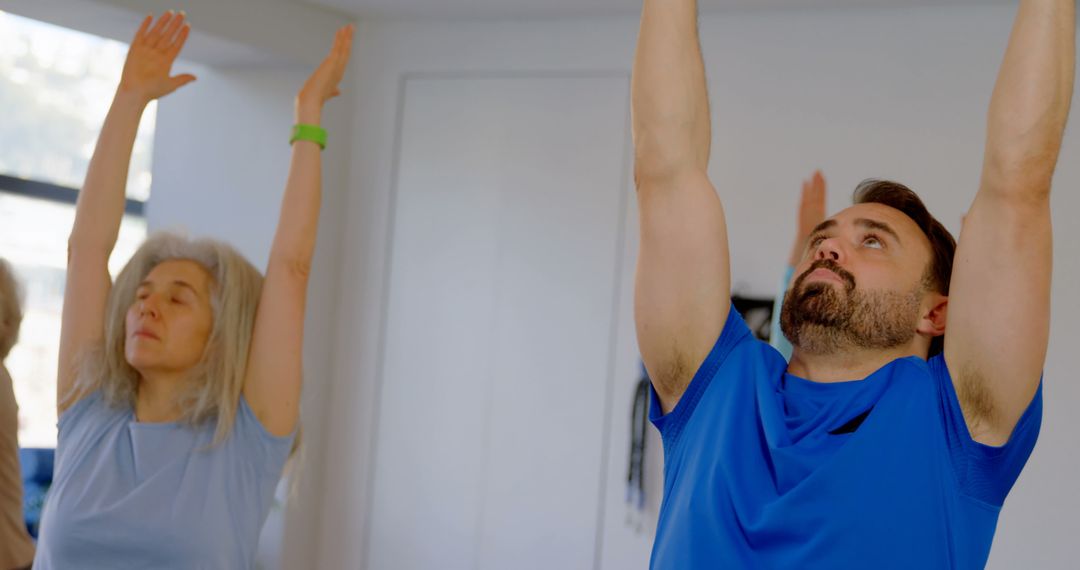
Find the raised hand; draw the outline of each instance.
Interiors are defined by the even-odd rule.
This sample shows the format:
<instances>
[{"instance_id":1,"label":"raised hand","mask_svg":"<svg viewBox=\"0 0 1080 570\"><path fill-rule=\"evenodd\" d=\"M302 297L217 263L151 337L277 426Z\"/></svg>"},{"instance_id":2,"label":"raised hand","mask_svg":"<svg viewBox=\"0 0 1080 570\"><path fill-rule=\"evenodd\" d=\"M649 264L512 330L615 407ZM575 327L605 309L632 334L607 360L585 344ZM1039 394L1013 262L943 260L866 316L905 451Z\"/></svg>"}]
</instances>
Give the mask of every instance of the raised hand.
<instances>
[{"instance_id":1,"label":"raised hand","mask_svg":"<svg viewBox=\"0 0 1080 570\"><path fill-rule=\"evenodd\" d=\"M168 10L154 23L152 15L145 18L137 31L129 49L122 73L119 90L132 93L142 102L146 103L164 96L195 80L195 76L188 74L170 76L172 66L188 38L190 27L183 12L177 13Z\"/></svg>"},{"instance_id":2,"label":"raised hand","mask_svg":"<svg viewBox=\"0 0 1080 570\"><path fill-rule=\"evenodd\" d=\"M822 173L819 169L813 173L812 178L803 182L798 217L798 226L799 234L804 240L813 229L825 219L826 197L826 182Z\"/></svg>"},{"instance_id":3,"label":"raised hand","mask_svg":"<svg viewBox=\"0 0 1080 570\"><path fill-rule=\"evenodd\" d=\"M328 55L307 80L298 94L296 100L298 119L302 122L317 122L321 115L321 110L326 101L340 94L339 85L343 77L349 60L355 27L354 25L348 25L339 29L335 36L333 45Z\"/></svg>"},{"instance_id":4,"label":"raised hand","mask_svg":"<svg viewBox=\"0 0 1080 570\"><path fill-rule=\"evenodd\" d=\"M283 436L293 432L299 419L299 407L303 377L302 351L308 281L316 243L322 191L321 167L323 158L320 148L311 142L297 142L294 146L277 228L270 254L257 312L243 391L245 398L259 420L271 434ZM339 86L348 63L354 29L351 25L338 30L329 54L304 84L296 99L296 117L298 124L319 125L323 103L340 94Z\"/></svg>"},{"instance_id":5,"label":"raised hand","mask_svg":"<svg viewBox=\"0 0 1080 570\"><path fill-rule=\"evenodd\" d=\"M825 219L826 199L826 182L821 170L816 170L810 179L803 181L797 220L797 230L788 265L796 266L801 259L806 240L815 227Z\"/></svg>"}]
</instances>

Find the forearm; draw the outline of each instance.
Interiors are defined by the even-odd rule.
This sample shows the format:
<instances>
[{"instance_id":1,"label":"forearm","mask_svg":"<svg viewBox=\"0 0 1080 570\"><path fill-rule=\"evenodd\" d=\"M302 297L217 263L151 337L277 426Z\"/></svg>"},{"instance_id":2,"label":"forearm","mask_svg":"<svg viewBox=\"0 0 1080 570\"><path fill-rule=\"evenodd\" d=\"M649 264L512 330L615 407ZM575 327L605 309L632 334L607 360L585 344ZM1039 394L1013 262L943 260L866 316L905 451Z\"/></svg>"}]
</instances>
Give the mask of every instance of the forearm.
<instances>
[{"instance_id":1,"label":"forearm","mask_svg":"<svg viewBox=\"0 0 1080 570\"><path fill-rule=\"evenodd\" d=\"M271 252L271 260L283 262L294 268L304 269L310 265L314 252L321 201L321 150L317 143L300 140L293 143L291 163L277 228ZM297 106L296 123L321 125L321 106L301 104Z\"/></svg>"},{"instance_id":2,"label":"forearm","mask_svg":"<svg viewBox=\"0 0 1080 570\"><path fill-rule=\"evenodd\" d=\"M689 169L705 171L709 158L711 131L706 81L697 28L697 0L645 0L632 79L632 98L633 132L636 159L635 170L637 177L662 176Z\"/></svg>"},{"instance_id":3,"label":"forearm","mask_svg":"<svg viewBox=\"0 0 1080 570\"><path fill-rule=\"evenodd\" d=\"M1075 0L1021 0L1010 40L994 90L989 111L982 187L987 191L1006 196L1025 197L1047 194L1056 164L1072 97L1075 69Z\"/></svg>"},{"instance_id":4,"label":"forearm","mask_svg":"<svg viewBox=\"0 0 1080 570\"><path fill-rule=\"evenodd\" d=\"M104 122L91 159L84 184L77 201L75 221L69 240L69 250L92 250L108 256L116 242L125 205L127 180L131 156L139 124L147 103L136 95L123 89L118 89Z\"/></svg>"}]
</instances>

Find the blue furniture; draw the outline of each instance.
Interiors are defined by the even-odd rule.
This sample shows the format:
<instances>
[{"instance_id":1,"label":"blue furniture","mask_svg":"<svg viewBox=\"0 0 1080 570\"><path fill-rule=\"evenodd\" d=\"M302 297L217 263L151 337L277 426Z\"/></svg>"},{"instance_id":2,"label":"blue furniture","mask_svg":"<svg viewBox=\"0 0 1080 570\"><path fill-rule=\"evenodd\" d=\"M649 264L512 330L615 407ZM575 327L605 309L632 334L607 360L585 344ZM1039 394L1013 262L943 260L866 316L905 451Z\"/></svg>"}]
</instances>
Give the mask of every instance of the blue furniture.
<instances>
[{"instance_id":1,"label":"blue furniture","mask_svg":"<svg viewBox=\"0 0 1080 570\"><path fill-rule=\"evenodd\" d=\"M36 539L38 535L42 510L47 492L52 482L55 450L50 448L23 448L18 451L24 488L24 511L26 523L30 535Z\"/></svg>"}]
</instances>

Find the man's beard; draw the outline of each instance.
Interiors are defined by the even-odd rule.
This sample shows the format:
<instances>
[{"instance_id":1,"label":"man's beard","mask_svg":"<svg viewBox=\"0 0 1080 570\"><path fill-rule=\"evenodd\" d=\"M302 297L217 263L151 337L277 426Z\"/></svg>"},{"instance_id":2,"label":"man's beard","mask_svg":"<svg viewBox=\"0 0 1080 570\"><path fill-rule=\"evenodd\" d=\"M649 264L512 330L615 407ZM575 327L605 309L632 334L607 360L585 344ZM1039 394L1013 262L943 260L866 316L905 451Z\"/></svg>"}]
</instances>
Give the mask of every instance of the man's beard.
<instances>
[{"instance_id":1,"label":"man's beard","mask_svg":"<svg viewBox=\"0 0 1080 570\"><path fill-rule=\"evenodd\" d=\"M829 259L814 261L809 269L798 277L787 294L782 307L780 321L782 332L792 344L810 353L829 354L852 349L889 349L906 344L914 337L920 311L922 283L909 293L889 291L856 291L854 276ZM837 274L844 282L843 291L828 282L813 282L804 286L804 282L810 273L819 268L827 269Z\"/></svg>"}]
</instances>

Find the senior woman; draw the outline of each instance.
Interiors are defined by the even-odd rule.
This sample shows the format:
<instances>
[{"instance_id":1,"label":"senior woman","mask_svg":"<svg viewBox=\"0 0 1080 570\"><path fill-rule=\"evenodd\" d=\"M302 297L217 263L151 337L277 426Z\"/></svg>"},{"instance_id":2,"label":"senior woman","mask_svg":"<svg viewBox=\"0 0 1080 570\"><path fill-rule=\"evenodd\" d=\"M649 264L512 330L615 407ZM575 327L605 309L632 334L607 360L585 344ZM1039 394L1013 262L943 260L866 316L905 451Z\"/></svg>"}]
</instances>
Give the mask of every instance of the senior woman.
<instances>
[{"instance_id":1,"label":"senior woman","mask_svg":"<svg viewBox=\"0 0 1080 570\"><path fill-rule=\"evenodd\" d=\"M165 233L147 239L112 284L107 267L123 214L125 182L137 127L147 104L195 80L191 75L170 76L171 67L187 39L189 27L183 14L168 12L157 19L146 17L132 42L113 103L106 118L79 198L70 243L60 345L58 443L54 483L44 511L35 569L252 568L259 534L297 431L302 374L301 352L308 274L315 244L321 189L321 151L326 135L319 126L324 102L337 95L350 52L353 27L339 29L329 54L297 95L291 166L265 278L229 245L211 240L191 240Z\"/></svg>"}]
</instances>

